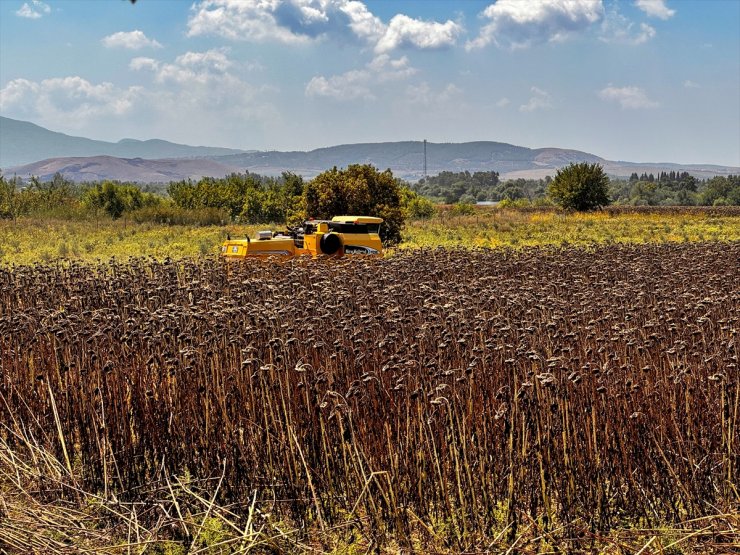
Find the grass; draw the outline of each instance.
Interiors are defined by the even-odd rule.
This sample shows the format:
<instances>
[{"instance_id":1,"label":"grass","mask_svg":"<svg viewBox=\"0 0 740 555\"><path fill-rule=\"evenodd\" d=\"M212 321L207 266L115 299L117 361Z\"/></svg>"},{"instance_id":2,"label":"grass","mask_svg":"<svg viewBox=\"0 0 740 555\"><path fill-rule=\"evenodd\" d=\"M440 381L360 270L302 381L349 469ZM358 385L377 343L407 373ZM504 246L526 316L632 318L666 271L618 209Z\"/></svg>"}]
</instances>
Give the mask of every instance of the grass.
<instances>
[{"instance_id":1,"label":"grass","mask_svg":"<svg viewBox=\"0 0 740 555\"><path fill-rule=\"evenodd\" d=\"M407 226L402 247L426 247L441 246L452 247L464 245L480 247L507 247L585 245L596 243L628 243L718 241L740 241L740 219L736 216L718 216L707 212L643 213L624 213L616 214L608 212L567 214L554 211L524 211L488 209L469 216L443 216L424 221L416 221Z\"/></svg>"},{"instance_id":2,"label":"grass","mask_svg":"<svg viewBox=\"0 0 740 555\"><path fill-rule=\"evenodd\" d=\"M580 245L611 243L685 242L704 241L740 241L740 217L700 211L651 212L566 214L554 211L528 211L488 208L477 210L474 215L455 216L445 213L428 220L411 221L407 223L401 248L442 246L449 247L464 246L497 248L554 245ZM271 226L167 226L148 223L140 224L118 220L85 221L41 220L27 218L16 221L0 221L0 264L29 264L64 259L91 261L138 256L152 256L159 259L216 254L227 232L235 236L252 235L258 229Z\"/></svg>"}]
</instances>

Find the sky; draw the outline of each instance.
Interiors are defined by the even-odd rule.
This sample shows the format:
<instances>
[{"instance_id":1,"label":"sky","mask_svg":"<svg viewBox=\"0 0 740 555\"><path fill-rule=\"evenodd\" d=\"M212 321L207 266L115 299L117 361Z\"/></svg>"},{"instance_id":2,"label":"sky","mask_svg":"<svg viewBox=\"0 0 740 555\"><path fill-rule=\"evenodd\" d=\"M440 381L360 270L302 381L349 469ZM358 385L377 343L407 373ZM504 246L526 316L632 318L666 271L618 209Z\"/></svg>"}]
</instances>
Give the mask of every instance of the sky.
<instances>
[{"instance_id":1,"label":"sky","mask_svg":"<svg viewBox=\"0 0 740 555\"><path fill-rule=\"evenodd\" d=\"M408 0L139 0L134 4L126 0L0 0L0 116L29 121L55 131L108 141L157 138L187 144L262 150L308 150L337 144L427 139L431 142L499 141L532 148L553 147L578 149L612 160L740 165L740 0Z\"/></svg>"}]
</instances>

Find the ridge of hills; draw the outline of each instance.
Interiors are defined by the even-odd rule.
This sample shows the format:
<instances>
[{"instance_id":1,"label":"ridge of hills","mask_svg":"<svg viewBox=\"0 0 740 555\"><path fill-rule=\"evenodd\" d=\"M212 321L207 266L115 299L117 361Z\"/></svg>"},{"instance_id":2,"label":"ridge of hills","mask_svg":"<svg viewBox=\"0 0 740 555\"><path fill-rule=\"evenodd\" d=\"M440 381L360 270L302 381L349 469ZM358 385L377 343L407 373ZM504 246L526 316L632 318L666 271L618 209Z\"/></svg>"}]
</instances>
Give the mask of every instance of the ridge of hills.
<instances>
[{"instance_id":1,"label":"ridge of hills","mask_svg":"<svg viewBox=\"0 0 740 555\"><path fill-rule=\"evenodd\" d=\"M411 141L347 144L320 148L309 151L247 151L210 147L195 147L154 139L146 141L124 139L116 143L97 141L50 131L31 123L0 117L0 165L5 175L16 175L24 179L34 176L46 181L57 172L74 181L115 180L145 183L158 183L209 176L221 177L230 173L247 171L264 175L278 175L284 171L290 171L310 178L327 169L358 163L369 163L381 169L390 168L396 176L412 181L423 177L424 159L424 145L422 141ZM632 172L657 174L661 171L686 171L698 178L740 173L740 168L707 164L641 163L608 160L590 153L570 149L552 148L533 149L494 141L476 141L461 143L426 143L427 174L432 175L445 171L498 171L502 179L542 178L573 162L600 163L611 176L628 177ZM27 160L36 156L36 162L10 164L8 160Z\"/></svg>"},{"instance_id":2,"label":"ridge of hills","mask_svg":"<svg viewBox=\"0 0 740 555\"><path fill-rule=\"evenodd\" d=\"M52 158L83 157L104 155L122 158L135 158L154 159L215 156L239 153L243 151L235 149L184 145L158 139L143 140L123 139L115 143L73 136L49 130L33 123L0 116L0 168L14 167Z\"/></svg>"}]
</instances>

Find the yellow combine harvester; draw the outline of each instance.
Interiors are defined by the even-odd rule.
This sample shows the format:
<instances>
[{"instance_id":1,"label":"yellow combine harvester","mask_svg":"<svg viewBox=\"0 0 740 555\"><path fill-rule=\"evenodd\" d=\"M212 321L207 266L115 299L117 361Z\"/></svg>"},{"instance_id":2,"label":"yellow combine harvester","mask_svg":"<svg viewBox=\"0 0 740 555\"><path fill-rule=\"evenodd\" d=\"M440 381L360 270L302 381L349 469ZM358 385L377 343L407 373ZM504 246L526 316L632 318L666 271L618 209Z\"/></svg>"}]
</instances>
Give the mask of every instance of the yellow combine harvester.
<instances>
[{"instance_id":1,"label":"yellow combine harvester","mask_svg":"<svg viewBox=\"0 0 740 555\"><path fill-rule=\"evenodd\" d=\"M255 257L264 258L271 256L328 255L337 257L356 254L371 255L382 255L382 246L379 234L380 225L384 222L381 218L366 216L337 216L329 220L307 220L300 227L289 228L283 232L259 231L256 238L235 239L227 238L221 249L222 256L232 259Z\"/></svg>"}]
</instances>

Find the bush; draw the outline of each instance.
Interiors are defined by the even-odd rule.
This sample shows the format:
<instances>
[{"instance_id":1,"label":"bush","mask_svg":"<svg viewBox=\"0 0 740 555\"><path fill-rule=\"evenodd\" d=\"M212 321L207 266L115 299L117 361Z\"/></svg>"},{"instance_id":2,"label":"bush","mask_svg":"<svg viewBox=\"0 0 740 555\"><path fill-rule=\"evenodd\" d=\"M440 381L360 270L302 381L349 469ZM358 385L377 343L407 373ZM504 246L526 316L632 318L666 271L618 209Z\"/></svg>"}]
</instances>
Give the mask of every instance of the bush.
<instances>
[{"instance_id":1,"label":"bush","mask_svg":"<svg viewBox=\"0 0 740 555\"><path fill-rule=\"evenodd\" d=\"M405 187L401 191L401 202L406 218L411 219L427 219L432 217L436 214L437 210L435 203L428 199Z\"/></svg>"},{"instance_id":2,"label":"bush","mask_svg":"<svg viewBox=\"0 0 740 555\"><path fill-rule=\"evenodd\" d=\"M520 198L513 200L510 198L503 198L496 206L501 209L506 209L513 208L511 209L522 208L530 208L533 206L529 199L524 198Z\"/></svg>"},{"instance_id":3,"label":"bush","mask_svg":"<svg viewBox=\"0 0 740 555\"><path fill-rule=\"evenodd\" d=\"M583 211L596 209L607 205L611 202L608 195L609 179L603 171L603 167L597 164L579 163L571 163L570 165L557 171L555 178L548 186L548 193L554 202L565 209Z\"/></svg>"},{"instance_id":4,"label":"bush","mask_svg":"<svg viewBox=\"0 0 740 555\"><path fill-rule=\"evenodd\" d=\"M454 204L451 210L452 214L456 216L462 216L473 215L475 212L475 206L471 203L458 203Z\"/></svg>"}]
</instances>

